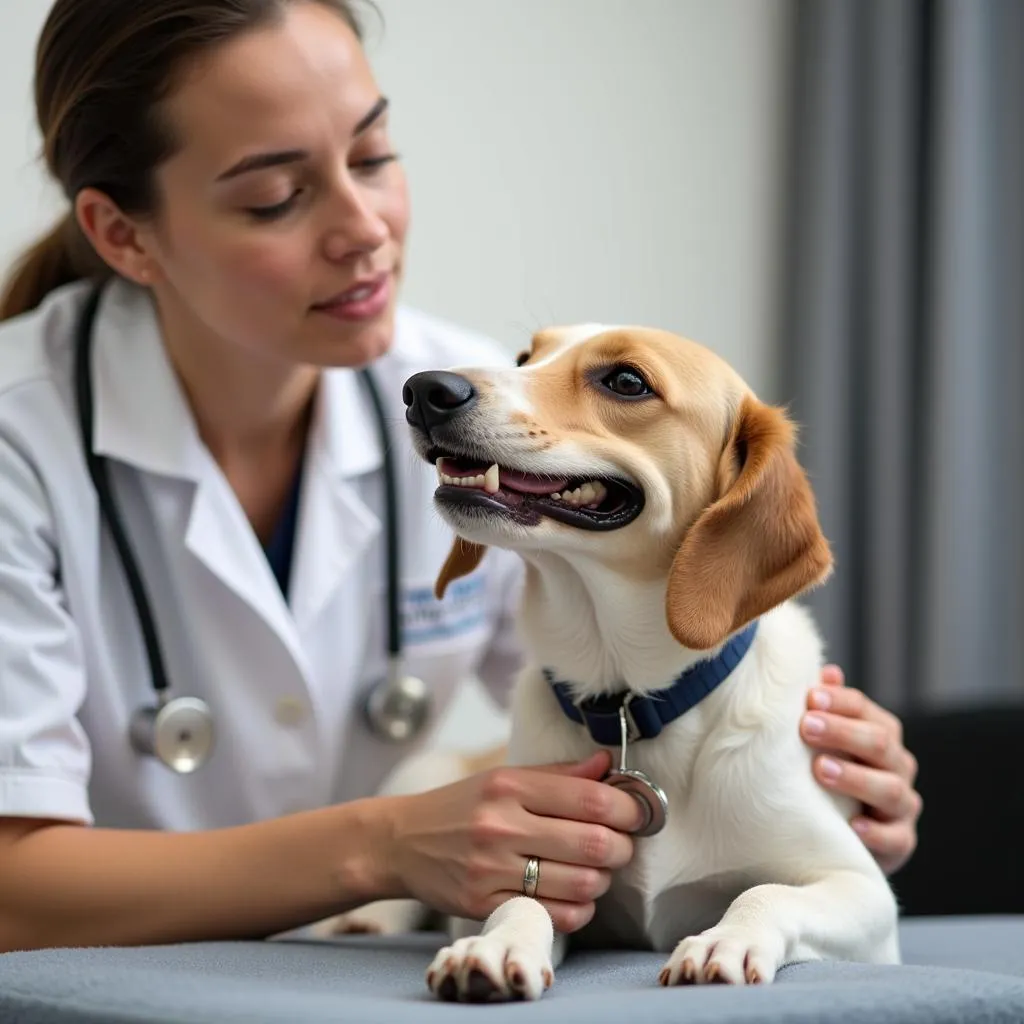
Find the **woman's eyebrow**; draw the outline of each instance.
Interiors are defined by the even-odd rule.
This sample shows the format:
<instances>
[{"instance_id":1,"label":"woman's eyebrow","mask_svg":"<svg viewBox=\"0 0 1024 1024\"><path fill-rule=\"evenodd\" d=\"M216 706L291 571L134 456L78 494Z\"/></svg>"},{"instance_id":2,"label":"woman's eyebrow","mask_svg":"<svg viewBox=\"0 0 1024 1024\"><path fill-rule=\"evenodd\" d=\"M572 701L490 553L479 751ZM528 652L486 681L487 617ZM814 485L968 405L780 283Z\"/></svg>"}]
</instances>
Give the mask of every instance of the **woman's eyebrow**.
<instances>
[{"instance_id":1,"label":"woman's eyebrow","mask_svg":"<svg viewBox=\"0 0 1024 1024\"><path fill-rule=\"evenodd\" d=\"M309 158L309 153L304 150L293 149L284 151L256 153L245 157L218 176L217 181L225 181L254 171L303 161ZM389 100L382 95L364 117L358 122L353 131L353 137L356 137L369 129L383 114L388 108Z\"/></svg>"},{"instance_id":2,"label":"woman's eyebrow","mask_svg":"<svg viewBox=\"0 0 1024 1024\"><path fill-rule=\"evenodd\" d=\"M387 97L381 96L366 115L358 122L353 132L353 136L357 136L366 131L374 122L378 120L387 109L389 105L389 101Z\"/></svg>"}]
</instances>

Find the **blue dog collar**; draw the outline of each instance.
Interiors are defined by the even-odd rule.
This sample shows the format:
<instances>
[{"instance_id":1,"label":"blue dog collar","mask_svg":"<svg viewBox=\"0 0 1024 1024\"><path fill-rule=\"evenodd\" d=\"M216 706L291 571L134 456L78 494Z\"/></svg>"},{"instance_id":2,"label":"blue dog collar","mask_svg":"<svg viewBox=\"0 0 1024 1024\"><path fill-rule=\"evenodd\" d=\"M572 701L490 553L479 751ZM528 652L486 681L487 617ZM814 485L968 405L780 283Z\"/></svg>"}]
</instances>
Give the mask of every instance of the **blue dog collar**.
<instances>
[{"instance_id":1,"label":"blue dog collar","mask_svg":"<svg viewBox=\"0 0 1024 1024\"><path fill-rule=\"evenodd\" d=\"M626 711L631 719L631 739L650 739L660 734L664 727L690 710L726 679L739 664L752 645L758 626L756 619L727 642L718 654L685 670L667 687L649 694L631 696ZM619 711L630 691L588 698L578 704L573 701L569 683L556 680L551 670L545 669L544 674L566 716L572 720L587 727L596 743L607 746L618 746L621 741Z\"/></svg>"}]
</instances>

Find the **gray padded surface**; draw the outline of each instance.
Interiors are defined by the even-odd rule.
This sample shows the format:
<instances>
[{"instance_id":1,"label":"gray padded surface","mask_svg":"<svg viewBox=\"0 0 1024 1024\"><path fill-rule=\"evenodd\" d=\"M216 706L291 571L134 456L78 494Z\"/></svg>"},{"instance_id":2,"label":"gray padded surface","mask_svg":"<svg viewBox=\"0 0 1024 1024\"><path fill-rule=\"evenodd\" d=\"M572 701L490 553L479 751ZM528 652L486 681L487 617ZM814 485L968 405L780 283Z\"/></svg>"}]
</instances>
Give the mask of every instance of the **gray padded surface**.
<instances>
[{"instance_id":1,"label":"gray padded surface","mask_svg":"<svg viewBox=\"0 0 1024 1024\"><path fill-rule=\"evenodd\" d=\"M325 943L294 939L263 943L215 943L131 949L41 951L0 955L0 1023L7 1024L77 1024L245 1022L249 1024L381 1024L526 1020L548 1024L643 1022L647 1024L732 1024L736 1022L799 1022L952 1024L1024 1021L1024 918L926 919L903 922L904 966L876 967L842 963L794 965L781 971L775 985L756 988L701 987L665 990L656 985L661 955L611 952L576 954L561 968L554 988L537 1004L458 1006L434 1002L424 990L423 975L431 953L442 939L435 934L399 939L347 938Z\"/></svg>"}]
</instances>

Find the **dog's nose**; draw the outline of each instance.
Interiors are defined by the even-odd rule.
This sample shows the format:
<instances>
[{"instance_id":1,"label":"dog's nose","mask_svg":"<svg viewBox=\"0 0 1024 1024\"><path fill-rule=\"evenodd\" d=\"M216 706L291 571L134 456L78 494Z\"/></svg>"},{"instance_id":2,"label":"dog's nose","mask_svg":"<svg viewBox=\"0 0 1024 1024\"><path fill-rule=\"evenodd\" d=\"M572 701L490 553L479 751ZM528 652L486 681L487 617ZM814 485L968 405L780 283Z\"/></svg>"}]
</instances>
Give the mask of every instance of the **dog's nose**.
<instances>
[{"instance_id":1,"label":"dog's nose","mask_svg":"<svg viewBox=\"0 0 1024 1024\"><path fill-rule=\"evenodd\" d=\"M407 407L406 418L409 423L429 430L434 427L440 425L465 412L474 405L478 394L470 381L460 375L445 371L422 371L407 379L403 389L403 399Z\"/></svg>"}]
</instances>

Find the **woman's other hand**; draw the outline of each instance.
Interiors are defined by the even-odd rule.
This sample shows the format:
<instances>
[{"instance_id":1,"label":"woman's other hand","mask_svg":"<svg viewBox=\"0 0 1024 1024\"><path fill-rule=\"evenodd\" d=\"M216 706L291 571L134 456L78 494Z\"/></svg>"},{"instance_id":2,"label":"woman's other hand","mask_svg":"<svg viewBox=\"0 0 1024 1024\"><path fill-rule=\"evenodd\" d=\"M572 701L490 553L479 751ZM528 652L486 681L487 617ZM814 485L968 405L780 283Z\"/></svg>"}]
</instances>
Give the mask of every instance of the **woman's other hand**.
<instances>
[{"instance_id":1,"label":"woman's other hand","mask_svg":"<svg viewBox=\"0 0 1024 1024\"><path fill-rule=\"evenodd\" d=\"M825 788L849 795L863 804L863 811L850 822L887 875L892 874L907 862L917 845L917 822L922 810L922 799L914 788L918 767L915 757L904 747L901 720L854 688L845 686L841 668L828 664L822 671L822 685L808 693L808 710L801 722L801 734L805 742L819 753L813 764L814 775Z\"/></svg>"}]
</instances>

